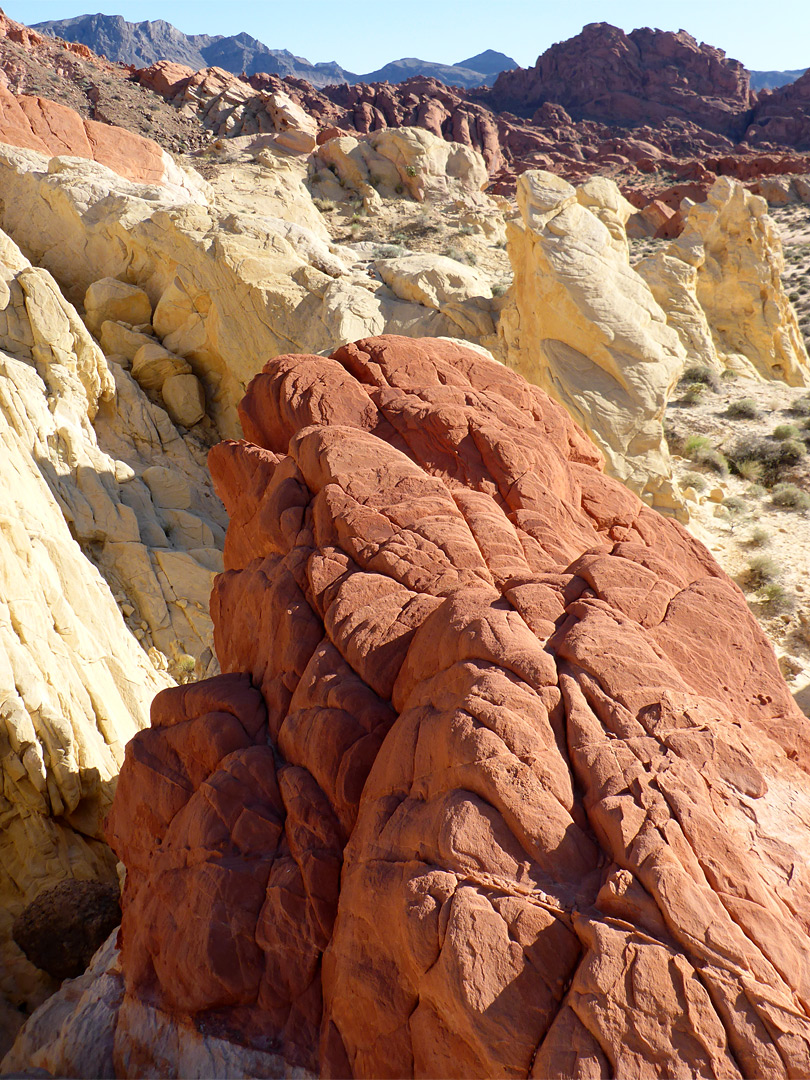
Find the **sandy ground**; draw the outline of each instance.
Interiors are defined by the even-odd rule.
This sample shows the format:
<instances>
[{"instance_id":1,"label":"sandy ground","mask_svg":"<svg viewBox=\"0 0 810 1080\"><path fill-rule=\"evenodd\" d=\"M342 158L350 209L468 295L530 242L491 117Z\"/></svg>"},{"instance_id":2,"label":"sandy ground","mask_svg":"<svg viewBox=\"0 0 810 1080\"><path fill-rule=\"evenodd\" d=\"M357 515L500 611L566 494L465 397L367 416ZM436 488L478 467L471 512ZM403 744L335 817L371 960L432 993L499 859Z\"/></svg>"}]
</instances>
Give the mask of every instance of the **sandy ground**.
<instances>
[{"instance_id":1,"label":"sandy ground","mask_svg":"<svg viewBox=\"0 0 810 1080\"><path fill-rule=\"evenodd\" d=\"M716 559L743 590L750 606L775 647L784 674L800 706L810 715L810 509L781 508L773 503L773 486L694 462L683 450L688 437L702 434L720 454L732 453L741 438L755 437L776 442L772 432L781 425L791 424L799 429L799 438L810 443L810 429L804 426L810 418L801 413L810 387L793 388L780 384L738 378L731 381L722 379L716 389L707 388L695 404L684 398L685 385L675 394L668 408L666 423L676 478L689 495L691 519L687 527L710 548ZM786 264L783 281L797 311L806 344L810 346L810 206L788 206L772 211L782 233ZM780 469L777 482L792 484L810 497L810 453L794 465ZM728 406L743 399L753 399L760 415L750 419L728 416ZM769 582L761 581L763 568Z\"/></svg>"}]
</instances>

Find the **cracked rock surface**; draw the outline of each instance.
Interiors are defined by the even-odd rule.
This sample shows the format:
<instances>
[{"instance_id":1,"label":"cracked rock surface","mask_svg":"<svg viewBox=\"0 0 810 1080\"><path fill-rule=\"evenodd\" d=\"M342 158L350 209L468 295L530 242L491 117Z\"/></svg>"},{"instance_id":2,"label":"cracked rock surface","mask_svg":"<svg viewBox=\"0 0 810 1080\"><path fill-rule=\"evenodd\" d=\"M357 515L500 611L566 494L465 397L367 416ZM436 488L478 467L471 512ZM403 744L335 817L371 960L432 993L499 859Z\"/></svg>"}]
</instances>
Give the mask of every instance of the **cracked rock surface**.
<instances>
[{"instance_id":1,"label":"cracked rock surface","mask_svg":"<svg viewBox=\"0 0 810 1080\"><path fill-rule=\"evenodd\" d=\"M119 975L124 999L111 1020L115 1075L177 1075L179 1055L188 1070L190 1041L223 1040L259 1075L278 1075L278 1058L322 1076L791 1077L810 1073L808 720L797 708L743 596L699 542L602 473L600 456L562 409L512 371L449 341L380 337L342 347L331 357L277 356L251 384L239 412L247 441L222 443L210 453L211 472L231 519L211 606L222 676L159 694L150 726L130 742L108 825L109 840L127 866ZM58 1071L58 1051L37 1061Z\"/></svg>"}]
</instances>

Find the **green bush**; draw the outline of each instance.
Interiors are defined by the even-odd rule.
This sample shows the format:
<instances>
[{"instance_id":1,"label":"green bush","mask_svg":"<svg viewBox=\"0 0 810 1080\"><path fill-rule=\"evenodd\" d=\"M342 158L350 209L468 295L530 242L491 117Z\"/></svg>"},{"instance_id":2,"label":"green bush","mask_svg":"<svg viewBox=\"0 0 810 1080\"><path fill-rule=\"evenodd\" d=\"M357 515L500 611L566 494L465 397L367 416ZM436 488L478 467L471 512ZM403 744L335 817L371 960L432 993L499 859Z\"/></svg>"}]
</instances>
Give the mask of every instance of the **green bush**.
<instances>
[{"instance_id":1,"label":"green bush","mask_svg":"<svg viewBox=\"0 0 810 1080\"><path fill-rule=\"evenodd\" d=\"M762 479L763 473L763 466L760 461L753 459L744 459L735 463L735 471L744 479L750 482L756 483Z\"/></svg>"},{"instance_id":2,"label":"green bush","mask_svg":"<svg viewBox=\"0 0 810 1080\"><path fill-rule=\"evenodd\" d=\"M726 411L726 415L731 418L750 419L755 419L760 415L758 406L755 400L751 398L744 398L729 404Z\"/></svg>"},{"instance_id":3,"label":"green bush","mask_svg":"<svg viewBox=\"0 0 810 1080\"><path fill-rule=\"evenodd\" d=\"M779 424L774 430L772 434L774 439L781 441L795 439L799 437L800 433L799 429L794 425L790 424Z\"/></svg>"},{"instance_id":4,"label":"green bush","mask_svg":"<svg viewBox=\"0 0 810 1080\"><path fill-rule=\"evenodd\" d=\"M795 605L795 598L788 593L778 582L769 582L757 590L757 595L764 603L769 610L775 613L791 610Z\"/></svg>"},{"instance_id":5,"label":"green bush","mask_svg":"<svg viewBox=\"0 0 810 1080\"><path fill-rule=\"evenodd\" d=\"M771 500L772 504L782 509L792 509L805 510L810 508L810 496L793 484L782 483L777 485L772 492Z\"/></svg>"},{"instance_id":6,"label":"green bush","mask_svg":"<svg viewBox=\"0 0 810 1080\"><path fill-rule=\"evenodd\" d=\"M695 404L701 400L705 394L707 388L705 384L699 383L693 383L688 386L680 399L683 403L690 404Z\"/></svg>"},{"instance_id":7,"label":"green bush","mask_svg":"<svg viewBox=\"0 0 810 1080\"><path fill-rule=\"evenodd\" d=\"M732 513L736 515L748 512L749 508L748 501L742 496L736 495L732 495L723 499L722 505L728 509Z\"/></svg>"},{"instance_id":8,"label":"green bush","mask_svg":"<svg viewBox=\"0 0 810 1080\"><path fill-rule=\"evenodd\" d=\"M729 467L727 459L718 450L711 448L700 448L692 455L692 459L697 464L706 467L719 474L724 475L728 473Z\"/></svg>"},{"instance_id":9,"label":"green bush","mask_svg":"<svg viewBox=\"0 0 810 1080\"><path fill-rule=\"evenodd\" d=\"M691 435L685 441L683 445L683 452L685 457L692 457L698 450L711 448L711 442L708 437L701 435Z\"/></svg>"},{"instance_id":10,"label":"green bush","mask_svg":"<svg viewBox=\"0 0 810 1080\"><path fill-rule=\"evenodd\" d=\"M713 369L706 365L691 365L685 369L678 385L687 385L697 383L705 385L716 391L719 389L719 379L717 374Z\"/></svg>"},{"instance_id":11,"label":"green bush","mask_svg":"<svg viewBox=\"0 0 810 1080\"><path fill-rule=\"evenodd\" d=\"M698 493L705 491L708 485L706 479L702 474L692 472L684 474L680 484L682 489L692 487Z\"/></svg>"},{"instance_id":12,"label":"green bush","mask_svg":"<svg viewBox=\"0 0 810 1080\"><path fill-rule=\"evenodd\" d=\"M780 570L779 564L769 555L763 554L753 557L749 562L745 575L745 582L755 588L759 588L768 583L772 582L778 577Z\"/></svg>"},{"instance_id":13,"label":"green bush","mask_svg":"<svg viewBox=\"0 0 810 1080\"><path fill-rule=\"evenodd\" d=\"M763 526L756 526L751 531L746 542L750 547L761 547L766 545L770 541L771 535L768 529Z\"/></svg>"}]
</instances>

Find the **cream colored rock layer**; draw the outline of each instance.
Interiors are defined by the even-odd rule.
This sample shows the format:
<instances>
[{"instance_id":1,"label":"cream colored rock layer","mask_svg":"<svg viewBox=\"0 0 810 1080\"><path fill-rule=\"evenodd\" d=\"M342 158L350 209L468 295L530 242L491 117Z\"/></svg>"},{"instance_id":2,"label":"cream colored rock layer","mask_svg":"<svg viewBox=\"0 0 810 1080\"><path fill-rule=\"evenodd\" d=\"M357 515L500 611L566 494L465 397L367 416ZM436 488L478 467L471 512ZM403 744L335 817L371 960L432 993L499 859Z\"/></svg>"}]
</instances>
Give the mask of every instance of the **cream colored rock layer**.
<instances>
[{"instance_id":1,"label":"cream colored rock layer","mask_svg":"<svg viewBox=\"0 0 810 1080\"><path fill-rule=\"evenodd\" d=\"M114 861L102 839L102 826L128 739L147 722L151 697L171 682L167 668L180 675L213 645L208 598L214 574L220 568L225 512L215 495L204 462L204 446L182 439L164 410L152 402L121 365L108 362L48 271L32 266L6 234L0 233L0 506L0 997L15 1006L35 1004L53 988L48 978L31 966L10 939L14 916L43 889L66 877L115 879Z\"/></svg>"},{"instance_id":2,"label":"cream colored rock layer","mask_svg":"<svg viewBox=\"0 0 810 1080\"><path fill-rule=\"evenodd\" d=\"M565 181L547 172L528 172L519 177L517 195L520 217L508 222L508 249L515 279L499 325L502 358L561 402L604 453L610 472L659 509L683 513L683 503L671 480L671 467L662 424L666 401L682 372L686 358L684 348L646 283L629 265L626 240L622 241L624 211L606 183L591 186L586 201L602 208L600 214L610 226L578 200L577 191Z\"/></svg>"},{"instance_id":3,"label":"cream colored rock layer","mask_svg":"<svg viewBox=\"0 0 810 1080\"><path fill-rule=\"evenodd\" d=\"M0 178L5 194L0 211L0 224L38 264L49 269L74 303L81 303L88 287L99 278L113 277L143 286L154 306L154 327L168 351L185 358L205 386L209 407L221 435L239 436L236 407L248 382L268 358L289 351L319 353L333 350L337 344L384 332L416 336L463 336L475 341L494 336L493 316L476 301L450 304L446 311L399 299L392 290L354 265L355 253L329 244L309 227L257 212L232 193L225 210L214 193L209 204L178 205L166 191L130 184L96 163L64 158L45 159L34 152L0 147ZM302 204L310 216L314 210L308 194ZM269 156L265 167L274 170L277 157ZM279 167L289 173L290 160L285 157ZM300 179L307 166L299 162Z\"/></svg>"}]
</instances>

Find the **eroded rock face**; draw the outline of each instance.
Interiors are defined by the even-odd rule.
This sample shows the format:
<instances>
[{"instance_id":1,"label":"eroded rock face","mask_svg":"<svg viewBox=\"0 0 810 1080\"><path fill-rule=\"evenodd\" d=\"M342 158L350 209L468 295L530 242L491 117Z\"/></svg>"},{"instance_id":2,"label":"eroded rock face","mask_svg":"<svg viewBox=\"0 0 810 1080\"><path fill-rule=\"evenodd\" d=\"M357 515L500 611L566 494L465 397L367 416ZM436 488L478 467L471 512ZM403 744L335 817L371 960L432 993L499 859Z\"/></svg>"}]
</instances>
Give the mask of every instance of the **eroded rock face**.
<instances>
[{"instance_id":1,"label":"eroded rock face","mask_svg":"<svg viewBox=\"0 0 810 1080\"><path fill-rule=\"evenodd\" d=\"M548 101L560 103L575 117L599 120L616 125L634 126L676 116L693 121L703 127L733 137L744 133L749 107L749 74L740 62L726 57L723 51L698 42L683 30L676 33L640 28L628 34L606 23L591 23L579 35L549 48L531 69L518 69L501 73L493 86L492 97L500 108L536 108Z\"/></svg>"},{"instance_id":2,"label":"eroded rock face","mask_svg":"<svg viewBox=\"0 0 810 1080\"><path fill-rule=\"evenodd\" d=\"M235 409L249 382L265 358L286 352L292 344L302 351L327 351L334 343L384 331L416 336L447 336L490 341L495 335L490 305L477 298L447 302L439 309L399 298L395 293L370 281L367 270L351 267L355 252L326 243L326 230L302 182L307 168L303 161L290 173L281 165L267 195L259 177L252 192L250 175L222 179L228 194L192 202L188 193L130 184L96 163L57 158L48 161L32 151L0 147L0 176L7 197L0 206L0 224L61 282L69 299L78 305L99 279L115 278L143 288L152 304L154 330L169 354L186 362L204 385L208 411L220 434L235 437L240 431ZM193 418L194 396L184 392L175 416L184 423ZM307 221L320 220L321 234L295 220L300 206ZM453 148L438 139L449 169ZM275 197L277 188L287 188L287 203ZM465 162L478 156L460 146ZM402 133L386 132L394 144Z\"/></svg>"},{"instance_id":3,"label":"eroded rock face","mask_svg":"<svg viewBox=\"0 0 810 1080\"><path fill-rule=\"evenodd\" d=\"M663 435L662 419L668 395L680 376L685 360L684 347L646 283L630 266L623 224L631 209L610 180L587 186L580 197L572 185L548 172L525 173L518 182L520 217L508 221L508 248L515 279L498 327L505 361L555 397L588 432L606 456L610 471L662 510L677 511L681 501L672 484L668 450ZM612 200L602 189L612 189Z\"/></svg>"},{"instance_id":4,"label":"eroded rock face","mask_svg":"<svg viewBox=\"0 0 810 1080\"><path fill-rule=\"evenodd\" d=\"M706 202L691 207L681 236L667 247L664 257L674 256L696 269L696 297L705 314L718 355L725 366L750 371L767 379L778 379L798 387L810 381L810 363L796 316L780 281L784 263L777 226L768 214L765 200L748 192L740 183L723 176L710 189Z\"/></svg>"},{"instance_id":5,"label":"eroded rock face","mask_svg":"<svg viewBox=\"0 0 810 1080\"><path fill-rule=\"evenodd\" d=\"M149 729L131 740L109 824L109 838L127 866L122 933L123 1002L106 1025L118 1076L178 1073L178 1048L194 1031L232 1040L245 1056L268 1049L325 1076L797 1076L810 1069L808 926L810 922L810 733L741 594L698 542L601 472L599 455L563 410L509 369L449 342L379 337L339 349L333 357L279 356L253 381L240 411L248 442L222 443L210 463L230 516L225 566L211 601L224 676L158 696ZM58 1074L60 1057L35 1059Z\"/></svg>"},{"instance_id":6,"label":"eroded rock face","mask_svg":"<svg viewBox=\"0 0 810 1080\"><path fill-rule=\"evenodd\" d=\"M71 108L38 96L12 94L4 85L0 85L0 141L39 152L49 156L67 155L93 160L110 168L126 179L143 183L155 183L183 189L188 186L188 178L178 167L170 156L154 141L122 128L83 118Z\"/></svg>"},{"instance_id":7,"label":"eroded rock face","mask_svg":"<svg viewBox=\"0 0 810 1080\"><path fill-rule=\"evenodd\" d=\"M56 986L50 976L32 966L12 939L12 921L42 892L66 880L115 882L115 860L103 840L102 822L108 810L127 740L147 722L149 701L171 682L167 669L194 662L213 645L208 599L214 575L221 568L224 510L212 491L200 442L184 442L165 411L151 401L119 363L107 359L50 273L30 263L6 235L0 233L0 439L2 443L0 560L0 1000L31 1010Z\"/></svg>"}]
</instances>

